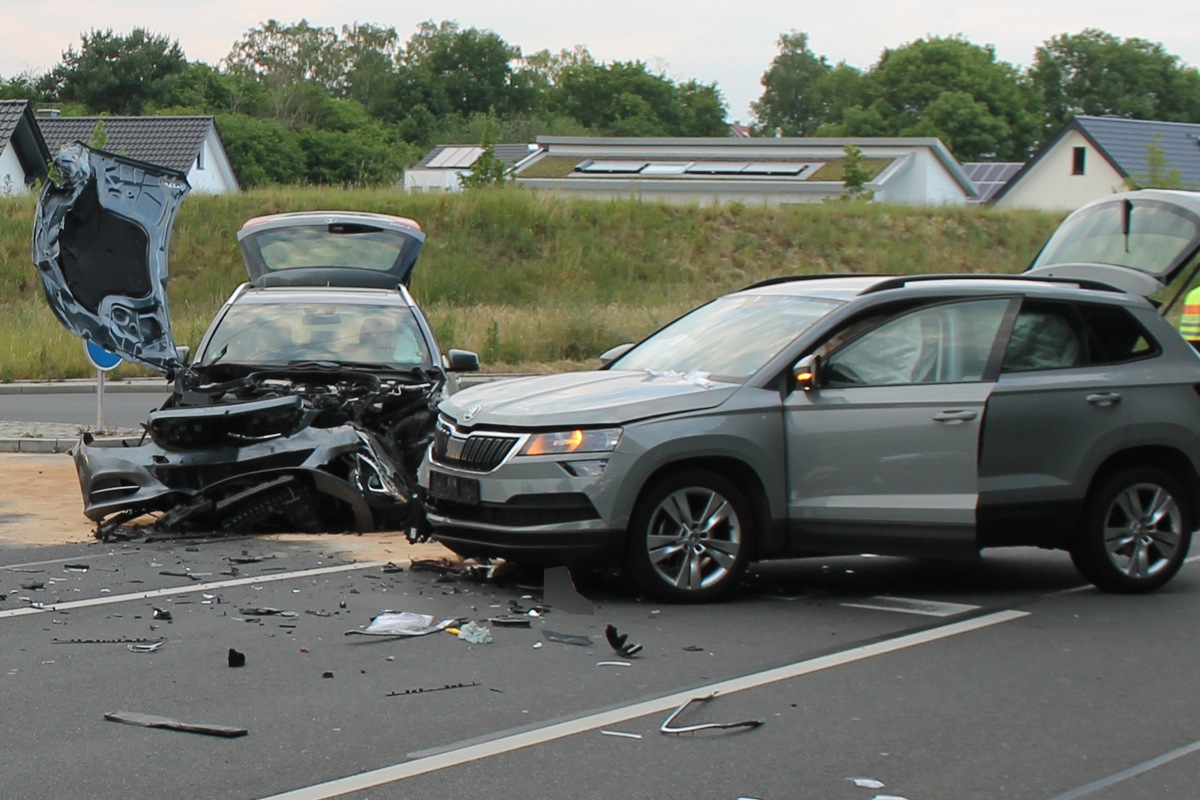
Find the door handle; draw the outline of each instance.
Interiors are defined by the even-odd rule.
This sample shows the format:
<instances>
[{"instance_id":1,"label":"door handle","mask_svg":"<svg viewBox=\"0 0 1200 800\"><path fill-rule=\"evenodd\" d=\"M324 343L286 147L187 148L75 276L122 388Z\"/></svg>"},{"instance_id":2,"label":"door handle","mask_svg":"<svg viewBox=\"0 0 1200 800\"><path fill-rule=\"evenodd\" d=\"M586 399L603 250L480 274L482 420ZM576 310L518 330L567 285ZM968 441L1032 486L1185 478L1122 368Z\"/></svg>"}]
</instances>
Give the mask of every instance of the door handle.
<instances>
[{"instance_id":1,"label":"door handle","mask_svg":"<svg viewBox=\"0 0 1200 800\"><path fill-rule=\"evenodd\" d=\"M1102 407L1110 407L1120 402L1121 398L1120 393L1114 392L1103 392L1086 395L1087 402Z\"/></svg>"},{"instance_id":2,"label":"door handle","mask_svg":"<svg viewBox=\"0 0 1200 800\"><path fill-rule=\"evenodd\" d=\"M940 422L954 423L973 420L977 417L977 412L973 410L945 410L934 415L933 420Z\"/></svg>"}]
</instances>

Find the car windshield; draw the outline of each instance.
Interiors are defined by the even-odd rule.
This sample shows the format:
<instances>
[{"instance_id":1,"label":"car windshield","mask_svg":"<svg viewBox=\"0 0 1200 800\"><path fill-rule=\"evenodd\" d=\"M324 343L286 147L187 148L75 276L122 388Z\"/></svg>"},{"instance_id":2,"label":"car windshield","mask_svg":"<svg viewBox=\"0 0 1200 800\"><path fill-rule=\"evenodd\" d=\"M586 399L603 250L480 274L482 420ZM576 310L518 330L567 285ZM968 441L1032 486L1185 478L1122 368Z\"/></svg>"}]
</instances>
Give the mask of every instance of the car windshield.
<instances>
[{"instance_id":1,"label":"car windshield","mask_svg":"<svg viewBox=\"0 0 1200 800\"><path fill-rule=\"evenodd\" d=\"M381 306L341 303L287 303L253 304L247 303L231 307L214 332L199 363L275 364L303 361L328 361L387 366L430 366L430 353L413 312L405 306Z\"/></svg>"},{"instance_id":2,"label":"car windshield","mask_svg":"<svg viewBox=\"0 0 1200 800\"><path fill-rule=\"evenodd\" d=\"M612 369L689 373L698 372L720 381L742 383L759 370L787 344L842 303L832 299L790 295L741 294L722 297L675 321L642 342L612 364Z\"/></svg>"}]
</instances>

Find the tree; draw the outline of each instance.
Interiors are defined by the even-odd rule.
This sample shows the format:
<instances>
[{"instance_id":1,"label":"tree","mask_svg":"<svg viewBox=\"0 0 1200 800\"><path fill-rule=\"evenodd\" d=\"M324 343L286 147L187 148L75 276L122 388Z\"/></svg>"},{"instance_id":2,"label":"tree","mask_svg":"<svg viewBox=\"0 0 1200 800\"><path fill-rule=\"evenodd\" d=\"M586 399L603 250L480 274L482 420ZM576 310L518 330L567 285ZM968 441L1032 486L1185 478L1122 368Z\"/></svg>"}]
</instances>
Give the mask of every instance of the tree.
<instances>
[{"instance_id":1,"label":"tree","mask_svg":"<svg viewBox=\"0 0 1200 800\"><path fill-rule=\"evenodd\" d=\"M997 61L992 47L976 45L958 36L915 41L895 49L885 50L876 66L865 77L863 110L846 109L840 123L821 128L821 134L861 136L867 135L938 136L962 161L992 156L1008 160L1024 160L1034 145L1038 120L1030 110L1036 103L1032 89L1013 65Z\"/></svg>"},{"instance_id":2,"label":"tree","mask_svg":"<svg viewBox=\"0 0 1200 800\"><path fill-rule=\"evenodd\" d=\"M400 57L402 78L416 72L441 94L450 112L463 116L492 109L502 116L532 110L534 97L528 76L514 71L512 64L520 58L520 49L510 45L495 32L470 28L462 30L455 21L445 21L437 25L431 20L422 23L407 43Z\"/></svg>"},{"instance_id":3,"label":"tree","mask_svg":"<svg viewBox=\"0 0 1200 800\"><path fill-rule=\"evenodd\" d=\"M845 154L842 166L845 193L841 196L843 200L870 202L874 196L873 192L865 188L871 176L864 163L864 155L860 147L852 145L846 145L844 149Z\"/></svg>"},{"instance_id":4,"label":"tree","mask_svg":"<svg viewBox=\"0 0 1200 800\"><path fill-rule=\"evenodd\" d=\"M1044 108L1042 135L1050 136L1075 115L1114 115L1131 118L1194 122L1200 120L1200 72L1182 64L1159 44L1136 38L1121 40L1109 33L1089 28L1076 35L1065 34L1054 37L1037 49L1029 76Z\"/></svg>"},{"instance_id":5,"label":"tree","mask_svg":"<svg viewBox=\"0 0 1200 800\"><path fill-rule=\"evenodd\" d=\"M484 150L476 159L468 173L459 175L460 186L465 190L477 189L485 186L502 185L509 181L511 176L508 166L496 156L494 144L494 114L489 111L480 143Z\"/></svg>"},{"instance_id":6,"label":"tree","mask_svg":"<svg viewBox=\"0 0 1200 800\"><path fill-rule=\"evenodd\" d=\"M240 185L247 189L266 185L303 183L307 168L305 153L300 147L295 133L277 119L262 119L241 114L220 114L215 119L224 145Z\"/></svg>"},{"instance_id":7,"label":"tree","mask_svg":"<svg viewBox=\"0 0 1200 800\"><path fill-rule=\"evenodd\" d=\"M760 99L751 103L760 131L770 133L778 129L787 135L810 136L824 123L840 121L840 114L835 115L833 105L836 98L821 85L834 71L824 56L819 56L810 50L807 33L794 31L780 35L777 44L779 52L761 79L764 91ZM841 63L839 69L844 70L839 79L845 89L845 79L851 70L857 76L857 71Z\"/></svg>"},{"instance_id":8,"label":"tree","mask_svg":"<svg viewBox=\"0 0 1200 800\"><path fill-rule=\"evenodd\" d=\"M290 123L309 123L321 98L343 91L346 72L346 48L332 28L313 27L305 20L287 26L271 19L259 27L248 30L225 59L227 70L233 75L255 79L265 88L272 101L272 116Z\"/></svg>"},{"instance_id":9,"label":"tree","mask_svg":"<svg viewBox=\"0 0 1200 800\"><path fill-rule=\"evenodd\" d=\"M94 30L81 36L80 48L69 47L62 55L62 62L50 73L54 96L60 101L82 103L90 113L106 112L122 115L140 115L147 106L169 104L175 84L188 65L178 43L136 27L129 35L118 35L109 30Z\"/></svg>"},{"instance_id":10,"label":"tree","mask_svg":"<svg viewBox=\"0 0 1200 800\"><path fill-rule=\"evenodd\" d=\"M357 24L342 27L342 40L344 44L346 61L345 94L367 106L384 91L396 73L396 61L400 48L399 36L393 27L384 28L376 25L355 23Z\"/></svg>"},{"instance_id":11,"label":"tree","mask_svg":"<svg viewBox=\"0 0 1200 800\"><path fill-rule=\"evenodd\" d=\"M1128 189L1144 189L1148 188L1197 190L1194 182L1184 183L1180 168L1170 166L1165 153L1160 144L1161 136L1156 134L1155 139L1147 144L1146 161L1146 171L1130 173L1124 181Z\"/></svg>"}]
</instances>

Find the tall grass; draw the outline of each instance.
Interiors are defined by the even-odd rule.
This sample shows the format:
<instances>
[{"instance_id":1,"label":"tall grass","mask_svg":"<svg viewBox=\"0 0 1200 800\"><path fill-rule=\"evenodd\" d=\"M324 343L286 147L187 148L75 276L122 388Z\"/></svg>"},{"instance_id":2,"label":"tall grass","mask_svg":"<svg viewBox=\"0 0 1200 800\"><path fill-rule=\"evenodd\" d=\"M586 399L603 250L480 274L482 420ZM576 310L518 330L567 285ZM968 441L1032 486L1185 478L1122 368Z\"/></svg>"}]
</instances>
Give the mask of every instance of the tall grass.
<instances>
[{"instance_id":1,"label":"tall grass","mask_svg":"<svg viewBox=\"0 0 1200 800\"><path fill-rule=\"evenodd\" d=\"M455 195L408 195L398 191L279 188L233 195L188 197L181 209L170 245L170 308L177 342L194 346L222 301L246 276L234 234L246 218L283 211L338 208L398 214L418 219L428 236L411 288L427 312L442 345L479 351L487 370L546 370L595 364L594 356L617 343L638 339L694 305L753 281L785 274L841 273L1012 272L1023 268L1057 223L1058 217L1032 212L829 204L771 208L734 205L703 207L647 203L630 200L595 201L505 187ZM62 330L48 310L29 254L35 197L0 198L0 380L78 377L92 374L77 340ZM116 377L147 373L123 364Z\"/></svg>"}]
</instances>

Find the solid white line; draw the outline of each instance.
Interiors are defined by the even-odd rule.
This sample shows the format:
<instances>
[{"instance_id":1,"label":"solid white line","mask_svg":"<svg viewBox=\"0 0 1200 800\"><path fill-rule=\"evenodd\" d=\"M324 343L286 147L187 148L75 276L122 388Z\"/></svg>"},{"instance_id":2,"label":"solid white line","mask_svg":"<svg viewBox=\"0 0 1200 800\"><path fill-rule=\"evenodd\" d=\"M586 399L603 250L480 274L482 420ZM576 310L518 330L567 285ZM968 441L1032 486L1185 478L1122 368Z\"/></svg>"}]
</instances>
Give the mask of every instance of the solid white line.
<instances>
[{"instance_id":1,"label":"solid white line","mask_svg":"<svg viewBox=\"0 0 1200 800\"><path fill-rule=\"evenodd\" d=\"M332 566L299 571L192 584L137 593L107 596L52 604L48 602L41 607L27 607L0 611L0 619L83 608L208 591L246 585L271 583L383 566L383 562L374 561Z\"/></svg>"},{"instance_id":2,"label":"solid white line","mask_svg":"<svg viewBox=\"0 0 1200 800\"><path fill-rule=\"evenodd\" d=\"M1166 764L1200 750L1200 740L1126 769L1054 797L1050 800L1076 800L1098 791Z\"/></svg>"},{"instance_id":3,"label":"solid white line","mask_svg":"<svg viewBox=\"0 0 1200 800\"><path fill-rule=\"evenodd\" d=\"M534 729L502 736L492 740L458 747L436 754L268 797L262 800L323 800L455 766L574 735L585 731L612 726L647 715L675 709L685 701L714 693L728 694L798 677L932 642L1025 617L1029 612L1009 610L961 621L732 679L716 682L700 687L595 713Z\"/></svg>"}]
</instances>

